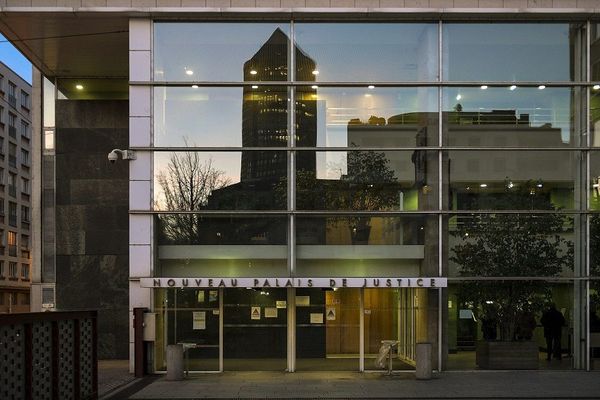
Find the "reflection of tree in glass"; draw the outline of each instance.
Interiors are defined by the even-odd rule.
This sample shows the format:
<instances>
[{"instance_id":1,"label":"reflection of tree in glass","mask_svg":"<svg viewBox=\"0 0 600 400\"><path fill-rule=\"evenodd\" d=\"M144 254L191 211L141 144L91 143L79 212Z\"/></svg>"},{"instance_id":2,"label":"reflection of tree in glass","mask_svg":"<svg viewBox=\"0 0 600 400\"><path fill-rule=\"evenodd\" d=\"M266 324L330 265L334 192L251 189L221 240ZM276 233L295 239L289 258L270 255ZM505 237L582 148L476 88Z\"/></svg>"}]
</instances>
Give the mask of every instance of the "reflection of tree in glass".
<instances>
[{"instance_id":1,"label":"reflection of tree in glass","mask_svg":"<svg viewBox=\"0 0 600 400\"><path fill-rule=\"evenodd\" d=\"M367 151L350 151L347 158L347 175L341 177L340 190L329 192L336 198L332 201L339 209L376 211L392 209L398 202L399 185L394 172L389 166L389 160L383 152ZM353 216L348 219L350 227L352 244L367 244L369 239L371 227L371 217Z\"/></svg>"},{"instance_id":2,"label":"reflection of tree in glass","mask_svg":"<svg viewBox=\"0 0 600 400\"><path fill-rule=\"evenodd\" d=\"M202 209L207 203L212 192L229 185L230 181L224 177L225 173L215 168L212 159L202 160L199 152L184 152L182 153L173 153L165 170L159 172L157 180L163 193L163 208L167 210L188 211L197 211ZM191 243L198 240L199 234L199 224L200 216L193 214L169 214L161 218L162 224L162 231L166 238L178 242Z\"/></svg>"},{"instance_id":3,"label":"reflection of tree in glass","mask_svg":"<svg viewBox=\"0 0 600 400\"><path fill-rule=\"evenodd\" d=\"M450 233L460 241L452 247L450 260L458 265L460 275L464 277L549 277L558 276L565 267L572 267L573 259L573 243L565 238L565 234L572 231L571 219L559 214L521 214L484 213L457 218L457 228ZM517 322L524 313L541 311L543 304L551 298L550 289L545 281L506 281L502 282L470 281L460 285L459 300L472 308L476 316L483 320L496 321L500 329L500 339L505 340L514 340ZM530 207L539 210L556 210L545 196L539 196L529 187L534 184L530 183L521 187L506 188L505 196L498 197L494 209L498 210L507 209L509 205L516 209L526 209Z\"/></svg>"}]
</instances>

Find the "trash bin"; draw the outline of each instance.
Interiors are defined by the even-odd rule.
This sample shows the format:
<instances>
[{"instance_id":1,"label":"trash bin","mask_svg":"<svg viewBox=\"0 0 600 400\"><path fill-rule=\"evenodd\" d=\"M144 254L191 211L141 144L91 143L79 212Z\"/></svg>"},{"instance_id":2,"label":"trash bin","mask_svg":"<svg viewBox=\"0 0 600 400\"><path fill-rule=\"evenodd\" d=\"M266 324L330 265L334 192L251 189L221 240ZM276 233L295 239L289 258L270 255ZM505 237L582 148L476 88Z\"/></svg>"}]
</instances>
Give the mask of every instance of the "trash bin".
<instances>
[{"instance_id":1,"label":"trash bin","mask_svg":"<svg viewBox=\"0 0 600 400\"><path fill-rule=\"evenodd\" d=\"M426 380L431 379L432 375L432 343L416 343L416 379L422 380Z\"/></svg>"},{"instance_id":2,"label":"trash bin","mask_svg":"<svg viewBox=\"0 0 600 400\"><path fill-rule=\"evenodd\" d=\"M167 367L167 375L165 379L174 381L183 380L184 376L183 361L184 353L182 344L177 344L173 345L167 345L167 357L166 361Z\"/></svg>"}]
</instances>

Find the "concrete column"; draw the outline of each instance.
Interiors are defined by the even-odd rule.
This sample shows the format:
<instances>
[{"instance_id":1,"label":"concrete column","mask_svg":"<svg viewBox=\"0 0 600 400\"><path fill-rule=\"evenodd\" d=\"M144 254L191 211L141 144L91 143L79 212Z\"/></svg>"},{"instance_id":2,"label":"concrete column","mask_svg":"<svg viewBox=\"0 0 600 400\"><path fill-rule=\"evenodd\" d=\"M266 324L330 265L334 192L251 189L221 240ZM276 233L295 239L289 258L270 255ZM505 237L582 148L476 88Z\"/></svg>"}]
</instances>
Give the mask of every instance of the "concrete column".
<instances>
[{"instance_id":1,"label":"concrete column","mask_svg":"<svg viewBox=\"0 0 600 400\"><path fill-rule=\"evenodd\" d=\"M431 343L416 343L416 379L422 380L426 380L431 379L432 375L432 347Z\"/></svg>"},{"instance_id":2,"label":"concrete column","mask_svg":"<svg viewBox=\"0 0 600 400\"><path fill-rule=\"evenodd\" d=\"M129 269L130 289L129 293L130 323L130 372L133 372L134 351L133 320L132 311L134 307L144 307L151 310L153 294L151 289L141 288L139 284L139 277L151 277L153 273L153 218L151 214L130 214L129 222L130 226L129 245ZM129 81L151 81L151 63L152 19L130 19L129 28ZM129 91L129 147L147 147L151 145L151 131L152 89L150 85L138 86L131 85ZM152 197L153 163L152 152L137 150L135 160L130 161L129 167L129 210L144 211L152 211Z\"/></svg>"},{"instance_id":3,"label":"concrete column","mask_svg":"<svg viewBox=\"0 0 600 400\"><path fill-rule=\"evenodd\" d=\"M30 309L33 313L42 311L42 240L42 211L43 207L41 199L42 187L42 153L43 149L42 108L42 90L43 78L41 72L32 66L32 94L31 98L32 122L32 131L31 136L32 140L31 153L32 158L31 171L31 245L32 251L30 275L32 284L31 283Z\"/></svg>"}]
</instances>

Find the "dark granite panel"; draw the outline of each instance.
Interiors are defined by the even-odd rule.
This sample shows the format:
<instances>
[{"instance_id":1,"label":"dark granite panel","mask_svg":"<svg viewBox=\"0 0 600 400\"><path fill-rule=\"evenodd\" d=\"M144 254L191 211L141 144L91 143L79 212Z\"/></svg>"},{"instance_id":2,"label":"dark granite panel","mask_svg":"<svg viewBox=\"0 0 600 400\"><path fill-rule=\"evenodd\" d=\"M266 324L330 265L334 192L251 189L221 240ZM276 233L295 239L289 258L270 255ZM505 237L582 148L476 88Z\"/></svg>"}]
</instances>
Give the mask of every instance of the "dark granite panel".
<instances>
[{"instance_id":1,"label":"dark granite panel","mask_svg":"<svg viewBox=\"0 0 600 400\"><path fill-rule=\"evenodd\" d=\"M107 154L114 148L128 148L128 101L78 101L62 100L56 103L56 277L57 307L62 310L85 309L99 309L99 358L128 358L128 351L128 166L127 161L110 164L107 160Z\"/></svg>"}]
</instances>

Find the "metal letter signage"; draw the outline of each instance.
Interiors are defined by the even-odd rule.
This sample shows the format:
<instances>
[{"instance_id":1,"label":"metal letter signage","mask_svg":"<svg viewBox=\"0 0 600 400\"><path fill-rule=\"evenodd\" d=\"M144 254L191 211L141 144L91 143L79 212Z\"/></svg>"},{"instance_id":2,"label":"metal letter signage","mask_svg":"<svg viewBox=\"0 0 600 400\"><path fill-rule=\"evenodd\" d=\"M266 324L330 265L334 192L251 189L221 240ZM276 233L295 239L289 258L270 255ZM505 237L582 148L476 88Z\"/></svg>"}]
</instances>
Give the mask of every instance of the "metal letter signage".
<instances>
[{"instance_id":1,"label":"metal letter signage","mask_svg":"<svg viewBox=\"0 0 600 400\"><path fill-rule=\"evenodd\" d=\"M214 287L233 288L237 287L256 288L282 288L289 287L304 288L308 287L323 288L362 287L369 288L397 288L412 287L435 288L447 287L447 278L437 277L410 277L356 278L317 278L307 277L285 278L216 278L140 278L141 287L152 288L210 288Z\"/></svg>"}]
</instances>

